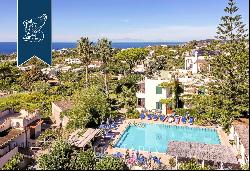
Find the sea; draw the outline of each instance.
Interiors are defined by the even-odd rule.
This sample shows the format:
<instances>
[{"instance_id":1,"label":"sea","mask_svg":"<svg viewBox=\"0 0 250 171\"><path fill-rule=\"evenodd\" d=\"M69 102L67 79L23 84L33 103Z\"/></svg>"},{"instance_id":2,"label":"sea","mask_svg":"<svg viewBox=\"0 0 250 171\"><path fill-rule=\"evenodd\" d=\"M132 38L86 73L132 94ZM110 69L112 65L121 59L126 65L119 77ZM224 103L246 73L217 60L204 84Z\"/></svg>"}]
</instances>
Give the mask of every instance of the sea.
<instances>
[{"instance_id":1,"label":"sea","mask_svg":"<svg viewBox=\"0 0 250 171\"><path fill-rule=\"evenodd\" d=\"M112 45L113 48L118 48L122 49L131 48L140 48L149 46L166 45L170 46L179 45L184 43L186 42L113 42ZM17 50L17 43L15 42L0 42L0 54L11 54L16 52ZM54 42L56 43L52 43L52 49L59 50L59 49L68 48L75 48L77 43L71 42Z\"/></svg>"}]
</instances>

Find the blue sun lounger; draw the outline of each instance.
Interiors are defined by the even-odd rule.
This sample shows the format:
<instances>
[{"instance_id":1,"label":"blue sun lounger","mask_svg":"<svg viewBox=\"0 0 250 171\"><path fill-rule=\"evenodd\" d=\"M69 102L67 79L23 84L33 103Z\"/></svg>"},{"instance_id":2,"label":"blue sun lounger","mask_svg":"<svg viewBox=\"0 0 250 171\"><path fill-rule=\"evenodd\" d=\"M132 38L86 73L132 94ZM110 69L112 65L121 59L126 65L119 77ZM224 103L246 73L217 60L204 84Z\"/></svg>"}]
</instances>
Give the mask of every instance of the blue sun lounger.
<instances>
[{"instance_id":1,"label":"blue sun lounger","mask_svg":"<svg viewBox=\"0 0 250 171\"><path fill-rule=\"evenodd\" d=\"M148 114L148 120L152 120L152 114Z\"/></svg>"},{"instance_id":2,"label":"blue sun lounger","mask_svg":"<svg viewBox=\"0 0 250 171\"><path fill-rule=\"evenodd\" d=\"M190 125L192 125L194 121L194 118L192 117L190 117L189 120Z\"/></svg>"},{"instance_id":3,"label":"blue sun lounger","mask_svg":"<svg viewBox=\"0 0 250 171\"><path fill-rule=\"evenodd\" d=\"M161 115L160 116L160 120L163 122L166 120L167 116Z\"/></svg>"},{"instance_id":4,"label":"blue sun lounger","mask_svg":"<svg viewBox=\"0 0 250 171\"><path fill-rule=\"evenodd\" d=\"M141 164L145 164L146 161L143 155L141 158L140 156L137 160L138 163Z\"/></svg>"},{"instance_id":5,"label":"blue sun lounger","mask_svg":"<svg viewBox=\"0 0 250 171\"><path fill-rule=\"evenodd\" d=\"M146 117L144 113L141 113L140 118L142 120L146 118L144 117Z\"/></svg>"},{"instance_id":6,"label":"blue sun lounger","mask_svg":"<svg viewBox=\"0 0 250 171\"><path fill-rule=\"evenodd\" d=\"M155 156L153 158L154 163L161 164L160 158L159 158Z\"/></svg>"},{"instance_id":7,"label":"blue sun lounger","mask_svg":"<svg viewBox=\"0 0 250 171\"><path fill-rule=\"evenodd\" d=\"M120 152L116 152L118 153L114 153L113 156L119 158L123 157L123 154Z\"/></svg>"},{"instance_id":8,"label":"blue sun lounger","mask_svg":"<svg viewBox=\"0 0 250 171\"><path fill-rule=\"evenodd\" d=\"M158 120L158 115L156 114L154 114L154 118L153 116L154 121Z\"/></svg>"},{"instance_id":9,"label":"blue sun lounger","mask_svg":"<svg viewBox=\"0 0 250 171\"><path fill-rule=\"evenodd\" d=\"M185 125L186 121L186 117L184 115L181 120L183 124L184 123Z\"/></svg>"}]
</instances>

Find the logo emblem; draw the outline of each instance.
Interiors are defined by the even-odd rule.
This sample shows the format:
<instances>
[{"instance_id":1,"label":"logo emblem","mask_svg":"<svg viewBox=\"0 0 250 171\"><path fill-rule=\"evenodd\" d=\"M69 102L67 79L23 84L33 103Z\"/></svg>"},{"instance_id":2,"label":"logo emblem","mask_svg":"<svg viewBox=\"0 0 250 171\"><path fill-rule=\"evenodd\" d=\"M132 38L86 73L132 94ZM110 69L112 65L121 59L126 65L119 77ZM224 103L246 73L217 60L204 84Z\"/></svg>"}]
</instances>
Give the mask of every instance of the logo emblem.
<instances>
[{"instance_id":1,"label":"logo emblem","mask_svg":"<svg viewBox=\"0 0 250 171\"><path fill-rule=\"evenodd\" d=\"M31 42L38 42L43 41L44 37L44 32L43 34L42 29L45 24L47 19L47 15L45 14L43 14L43 15L39 17L34 19L26 20L23 23L23 24L25 28L25 36L23 38L24 41Z\"/></svg>"}]
</instances>

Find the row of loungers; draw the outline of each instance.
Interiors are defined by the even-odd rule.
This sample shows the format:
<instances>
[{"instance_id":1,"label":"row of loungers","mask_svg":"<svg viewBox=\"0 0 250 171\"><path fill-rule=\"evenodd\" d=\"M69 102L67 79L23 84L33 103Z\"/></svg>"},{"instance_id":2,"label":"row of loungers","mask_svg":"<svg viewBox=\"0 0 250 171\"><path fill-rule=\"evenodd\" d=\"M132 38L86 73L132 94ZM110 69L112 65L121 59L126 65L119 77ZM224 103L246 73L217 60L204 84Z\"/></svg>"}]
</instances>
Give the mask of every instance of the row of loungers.
<instances>
[{"instance_id":1,"label":"row of loungers","mask_svg":"<svg viewBox=\"0 0 250 171\"><path fill-rule=\"evenodd\" d=\"M163 122L165 122L167 119L167 122L172 123L170 122L174 122L178 124L180 123L180 121L184 124L186 124L187 123L187 119L188 121L188 123L192 124L193 124L194 120L194 118L193 117L189 117L189 120L184 116L180 117L181 116L171 116L161 115L153 114L155 115L151 114L148 114L147 117L148 120L152 120L157 121L159 119ZM141 119L145 119L146 117L147 116L143 113L141 113L140 118Z\"/></svg>"}]
</instances>

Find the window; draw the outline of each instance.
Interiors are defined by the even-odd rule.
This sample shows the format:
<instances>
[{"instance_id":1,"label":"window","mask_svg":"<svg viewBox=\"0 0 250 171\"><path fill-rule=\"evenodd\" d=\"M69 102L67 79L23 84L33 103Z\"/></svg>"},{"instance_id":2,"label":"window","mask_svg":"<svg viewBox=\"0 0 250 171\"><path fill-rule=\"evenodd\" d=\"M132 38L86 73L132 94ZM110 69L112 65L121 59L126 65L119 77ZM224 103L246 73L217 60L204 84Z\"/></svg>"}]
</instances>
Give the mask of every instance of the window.
<instances>
[{"instance_id":1,"label":"window","mask_svg":"<svg viewBox=\"0 0 250 171\"><path fill-rule=\"evenodd\" d=\"M156 94L162 94L162 88L158 86L156 86Z\"/></svg>"},{"instance_id":2,"label":"window","mask_svg":"<svg viewBox=\"0 0 250 171\"><path fill-rule=\"evenodd\" d=\"M156 109L158 109L162 110L162 103L160 102L156 102Z\"/></svg>"}]
</instances>

